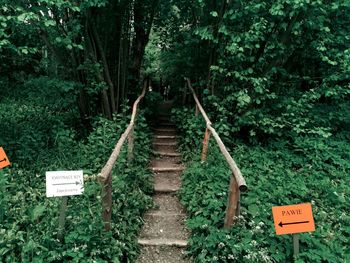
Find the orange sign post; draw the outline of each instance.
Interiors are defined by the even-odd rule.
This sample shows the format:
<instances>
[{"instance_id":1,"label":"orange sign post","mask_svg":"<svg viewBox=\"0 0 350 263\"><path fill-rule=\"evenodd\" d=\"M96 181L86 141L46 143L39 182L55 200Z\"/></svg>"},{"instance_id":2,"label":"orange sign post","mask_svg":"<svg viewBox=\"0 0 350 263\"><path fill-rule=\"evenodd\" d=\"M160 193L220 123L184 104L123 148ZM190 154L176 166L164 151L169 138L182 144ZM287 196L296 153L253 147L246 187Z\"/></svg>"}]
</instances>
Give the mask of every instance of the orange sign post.
<instances>
[{"instance_id":1,"label":"orange sign post","mask_svg":"<svg viewBox=\"0 0 350 263\"><path fill-rule=\"evenodd\" d=\"M292 205L284 206L277 206L272 208L274 223L277 236L278 235L289 234L293 234L294 256L298 255L299 251L299 237L297 233L307 232L311 232L315 231L315 225L313 216L312 212L312 208L310 203L305 203L303 204Z\"/></svg>"},{"instance_id":2,"label":"orange sign post","mask_svg":"<svg viewBox=\"0 0 350 263\"><path fill-rule=\"evenodd\" d=\"M3 148L1 146L0 149L0 169L1 169L10 165L10 163Z\"/></svg>"}]
</instances>

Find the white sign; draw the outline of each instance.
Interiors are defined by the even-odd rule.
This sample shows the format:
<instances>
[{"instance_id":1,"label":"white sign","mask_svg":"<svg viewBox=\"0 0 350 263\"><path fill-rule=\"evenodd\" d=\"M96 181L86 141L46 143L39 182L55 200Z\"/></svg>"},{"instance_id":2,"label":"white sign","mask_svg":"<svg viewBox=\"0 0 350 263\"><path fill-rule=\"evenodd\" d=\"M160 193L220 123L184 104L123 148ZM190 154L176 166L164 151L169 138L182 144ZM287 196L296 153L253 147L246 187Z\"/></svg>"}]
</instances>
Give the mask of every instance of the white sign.
<instances>
[{"instance_id":1,"label":"white sign","mask_svg":"<svg viewBox=\"0 0 350 263\"><path fill-rule=\"evenodd\" d=\"M83 193L84 189L83 174L83 171L46 171L46 197L68 196L75 195L80 195Z\"/></svg>"}]
</instances>

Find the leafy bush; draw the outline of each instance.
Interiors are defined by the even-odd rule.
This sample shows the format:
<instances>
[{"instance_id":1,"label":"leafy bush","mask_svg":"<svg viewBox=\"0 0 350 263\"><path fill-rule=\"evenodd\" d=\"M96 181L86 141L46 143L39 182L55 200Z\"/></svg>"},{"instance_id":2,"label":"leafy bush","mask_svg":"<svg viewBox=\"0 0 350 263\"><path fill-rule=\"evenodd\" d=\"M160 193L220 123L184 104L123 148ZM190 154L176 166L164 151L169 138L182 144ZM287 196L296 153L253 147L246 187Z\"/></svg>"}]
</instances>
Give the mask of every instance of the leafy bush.
<instances>
[{"instance_id":1,"label":"leafy bush","mask_svg":"<svg viewBox=\"0 0 350 263\"><path fill-rule=\"evenodd\" d=\"M198 149L199 152L201 148L201 143L203 139L205 130L205 124L204 119L200 117L195 115L193 110L186 108L180 110L176 108L172 110L171 118L173 122L177 124L177 128L180 134L182 135L181 140L180 149L184 153L183 157L185 161L190 159L192 157L191 150L194 149Z\"/></svg>"},{"instance_id":2,"label":"leafy bush","mask_svg":"<svg viewBox=\"0 0 350 263\"><path fill-rule=\"evenodd\" d=\"M241 215L234 226L228 230L223 229L223 222L227 199L229 180L231 173L214 140L210 142L208 158L203 164L199 160L199 150L182 175L183 185L180 194L181 202L185 205L190 217L187 224L192 231L188 253L198 262L291 262L293 257L292 236L276 236L273 224L271 207L276 206L308 202L312 203L316 226L316 231L311 233L304 233L300 235L301 252L295 262L347 262L350 258L350 251L347 244L350 236L350 217L346 211L350 198L348 194L350 182L348 175L350 171L350 148L343 134L326 139L321 137L307 136L295 138L294 143L281 140L273 142L264 146L254 145L235 140L236 147L231 148L231 152L246 179L249 190L241 195ZM178 118L178 125L183 128L188 127L188 120L193 118L191 113L187 118L184 109L182 118ZM191 148L189 142L192 137L190 133L185 133L185 138L181 141L187 145L181 149L197 149L197 145ZM202 125L197 125L197 131L202 129Z\"/></svg>"},{"instance_id":3,"label":"leafy bush","mask_svg":"<svg viewBox=\"0 0 350 263\"><path fill-rule=\"evenodd\" d=\"M29 79L25 83L12 88L12 94L8 94L8 96L1 100L0 107L0 144L8 149L9 158L16 161L23 168L30 167L30 169L47 166L56 157L57 148L74 147L71 142L75 139L77 133L75 128L80 126L77 108L73 106L76 99L75 95L76 91L73 83L61 81L44 77Z\"/></svg>"},{"instance_id":4,"label":"leafy bush","mask_svg":"<svg viewBox=\"0 0 350 263\"><path fill-rule=\"evenodd\" d=\"M144 105L145 103L146 116L151 119L157 118L156 117L158 113L157 110L158 110L158 106L161 101L163 101L163 97L162 96L159 92L154 92L154 91L152 92L147 92L144 99L145 100Z\"/></svg>"},{"instance_id":5,"label":"leafy bush","mask_svg":"<svg viewBox=\"0 0 350 263\"><path fill-rule=\"evenodd\" d=\"M12 163L11 167L0 172L0 262L122 262L134 260L137 254L136 236L142 224L142 214L152 203L151 198L144 193L151 192L151 174L147 167L150 151L150 133L143 112L139 113L136 123L134 161L128 164L126 160L126 147L124 147L113 171L113 198L112 231L108 233L104 231L101 216L101 187L97 180L97 174L108 159L116 143L129 121L127 114L130 110L126 108L111 121L101 117L96 117L90 135L79 140L78 132L75 128L78 118L77 110L58 101L52 108L42 100L43 93L36 99L26 101L20 97L15 99L5 98L0 102L1 119L0 124L1 134L0 143L6 150ZM57 241L58 211L61 198L45 198L45 170L68 170L84 169L85 192L82 196L69 197L64 242ZM28 90L35 90L36 81L32 81ZM70 97L65 102L70 106Z\"/></svg>"}]
</instances>

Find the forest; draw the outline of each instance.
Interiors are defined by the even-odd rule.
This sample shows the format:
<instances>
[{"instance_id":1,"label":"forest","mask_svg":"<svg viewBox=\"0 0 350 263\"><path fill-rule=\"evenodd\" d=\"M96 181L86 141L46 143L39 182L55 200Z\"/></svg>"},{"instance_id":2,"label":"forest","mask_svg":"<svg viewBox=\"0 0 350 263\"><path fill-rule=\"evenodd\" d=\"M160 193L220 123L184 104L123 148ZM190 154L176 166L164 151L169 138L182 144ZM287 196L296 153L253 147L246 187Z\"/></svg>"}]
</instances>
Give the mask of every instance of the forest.
<instances>
[{"instance_id":1,"label":"forest","mask_svg":"<svg viewBox=\"0 0 350 263\"><path fill-rule=\"evenodd\" d=\"M287 262L350 263L350 0L263 0L240 1L226 0L73 0L0 0L0 144L12 165L0 168L0 262L165 262L251 262L282 263ZM172 101L170 120L176 127L179 151L185 168L181 176L182 185L176 194L187 214L186 225L190 232L183 256L186 261L140 261L141 248L137 239L145 222L144 214L155 206L152 198L154 177L149 165L154 155L152 144L155 120L160 116L159 107L164 101ZM199 112L187 83L188 78L210 121L244 176L248 189L240 195L240 214L231 228L223 228L231 171L213 137L209 139L208 157L204 162L200 157L207 124ZM140 104L135 124L133 157L130 162L127 143L123 146L112 171L113 183L112 221L108 232L101 217L103 193L99 179L100 173L131 120L132 105L141 93L144 86L147 91ZM299 233L300 252L295 254L291 235L276 235L271 207L311 203L316 231ZM69 197L63 238L57 238L61 198L46 196L45 172L83 169L84 194Z\"/></svg>"}]
</instances>

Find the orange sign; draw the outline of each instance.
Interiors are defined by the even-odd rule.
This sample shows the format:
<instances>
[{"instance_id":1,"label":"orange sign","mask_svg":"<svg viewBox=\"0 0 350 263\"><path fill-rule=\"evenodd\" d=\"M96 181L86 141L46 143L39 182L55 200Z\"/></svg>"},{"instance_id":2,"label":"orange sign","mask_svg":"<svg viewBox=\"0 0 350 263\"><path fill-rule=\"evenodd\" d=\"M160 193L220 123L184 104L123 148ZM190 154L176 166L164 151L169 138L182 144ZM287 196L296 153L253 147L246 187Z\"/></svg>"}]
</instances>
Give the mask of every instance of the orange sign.
<instances>
[{"instance_id":1,"label":"orange sign","mask_svg":"<svg viewBox=\"0 0 350 263\"><path fill-rule=\"evenodd\" d=\"M277 235L298 233L305 232L310 232L315 231L315 226L312 212L312 208L310 203L305 203L303 204L292 205L284 206L277 206L272 208L274 223Z\"/></svg>"},{"instance_id":2,"label":"orange sign","mask_svg":"<svg viewBox=\"0 0 350 263\"><path fill-rule=\"evenodd\" d=\"M4 168L5 167L10 165L10 163L7 157L5 152L1 146L0 149L0 169Z\"/></svg>"}]
</instances>

